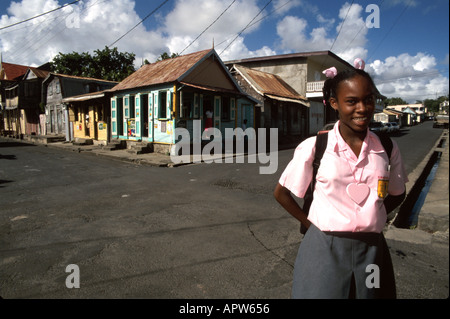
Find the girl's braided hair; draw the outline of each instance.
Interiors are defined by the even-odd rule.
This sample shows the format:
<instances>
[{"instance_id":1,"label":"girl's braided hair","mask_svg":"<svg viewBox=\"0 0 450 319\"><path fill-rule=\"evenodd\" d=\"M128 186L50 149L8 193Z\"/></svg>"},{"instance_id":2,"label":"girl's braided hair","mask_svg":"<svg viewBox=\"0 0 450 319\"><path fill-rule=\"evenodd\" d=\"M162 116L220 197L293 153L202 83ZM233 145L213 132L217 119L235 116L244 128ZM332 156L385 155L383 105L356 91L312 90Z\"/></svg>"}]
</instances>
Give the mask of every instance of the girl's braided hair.
<instances>
[{"instance_id":1,"label":"girl's braided hair","mask_svg":"<svg viewBox=\"0 0 450 319\"><path fill-rule=\"evenodd\" d=\"M323 93L324 102L325 106L330 106L329 98L337 98L337 93L339 85L341 82L352 78L359 75L367 79L373 88L374 94L376 91L376 87L371 77L368 73L363 70L355 68L351 68L353 69L348 69L337 73L333 78L329 78L326 80L322 89Z\"/></svg>"}]
</instances>

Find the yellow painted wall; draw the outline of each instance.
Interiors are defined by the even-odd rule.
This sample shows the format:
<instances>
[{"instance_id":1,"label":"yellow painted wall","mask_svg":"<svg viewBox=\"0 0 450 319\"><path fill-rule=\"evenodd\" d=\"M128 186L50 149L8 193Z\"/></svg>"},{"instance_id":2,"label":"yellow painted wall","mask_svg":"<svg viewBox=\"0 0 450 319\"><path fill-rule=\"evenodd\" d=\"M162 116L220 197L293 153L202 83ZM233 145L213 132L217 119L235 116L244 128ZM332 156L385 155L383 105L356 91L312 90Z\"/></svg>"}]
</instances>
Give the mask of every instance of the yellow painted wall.
<instances>
[{"instance_id":1,"label":"yellow painted wall","mask_svg":"<svg viewBox=\"0 0 450 319\"><path fill-rule=\"evenodd\" d=\"M85 131L85 114L79 110L78 115L78 117L79 121L74 121L74 137L77 138L86 138Z\"/></svg>"},{"instance_id":2,"label":"yellow painted wall","mask_svg":"<svg viewBox=\"0 0 450 319\"><path fill-rule=\"evenodd\" d=\"M96 138L100 141L107 141L108 132L107 123L103 121L99 121L97 125L98 131L98 138Z\"/></svg>"},{"instance_id":3,"label":"yellow painted wall","mask_svg":"<svg viewBox=\"0 0 450 319\"><path fill-rule=\"evenodd\" d=\"M90 122L86 123L86 114L79 107L78 112L78 117L79 121L73 121L74 129L73 127L74 133L74 138L90 138L96 140L103 141L107 141L108 134L108 130L107 123L103 121L98 122L98 117L99 119L97 108L91 106L88 113L89 115L89 121ZM89 125L89 135L86 135L86 125ZM74 116L70 118L73 119L76 117Z\"/></svg>"}]
</instances>

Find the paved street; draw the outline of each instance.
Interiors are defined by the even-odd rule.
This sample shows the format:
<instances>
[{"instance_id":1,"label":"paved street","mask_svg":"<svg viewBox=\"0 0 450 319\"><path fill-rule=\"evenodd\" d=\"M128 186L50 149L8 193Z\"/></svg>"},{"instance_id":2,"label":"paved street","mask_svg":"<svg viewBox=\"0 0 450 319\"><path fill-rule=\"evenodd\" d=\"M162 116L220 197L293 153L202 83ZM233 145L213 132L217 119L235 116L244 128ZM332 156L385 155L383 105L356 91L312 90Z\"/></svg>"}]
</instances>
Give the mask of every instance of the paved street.
<instances>
[{"instance_id":1,"label":"paved street","mask_svg":"<svg viewBox=\"0 0 450 319\"><path fill-rule=\"evenodd\" d=\"M0 141L0 297L7 298L230 298L284 299L290 297L293 264L301 238L298 232L298 225L273 199L272 192L280 174L292 156L293 150L279 151L278 173L271 175L259 175L259 164L198 164L169 168L133 164L85 153L78 153L56 148ZM433 238L433 246L388 240L396 271L399 298L448 298L448 236ZM409 172L414 168L410 161L419 162L435 143L441 132L433 129L426 123L410 129L401 136L393 138L398 141ZM76 264L80 271L80 289L66 288L66 266ZM415 149L405 146L408 136L416 140ZM419 137L430 141L419 153Z\"/></svg>"}]
</instances>

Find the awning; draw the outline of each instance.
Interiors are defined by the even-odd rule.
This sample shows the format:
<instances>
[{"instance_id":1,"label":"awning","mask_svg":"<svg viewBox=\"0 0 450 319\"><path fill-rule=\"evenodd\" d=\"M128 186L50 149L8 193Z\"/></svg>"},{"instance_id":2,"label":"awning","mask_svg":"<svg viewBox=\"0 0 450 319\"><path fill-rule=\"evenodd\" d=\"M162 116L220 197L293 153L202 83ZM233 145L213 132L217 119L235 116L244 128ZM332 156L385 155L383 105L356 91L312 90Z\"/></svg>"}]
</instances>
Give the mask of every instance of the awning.
<instances>
[{"instance_id":1,"label":"awning","mask_svg":"<svg viewBox=\"0 0 450 319\"><path fill-rule=\"evenodd\" d=\"M202 85L198 84L194 84L185 82L180 82L180 84L194 88L208 91L225 93L229 94L240 95L245 95L235 90L231 90L223 88L219 88L215 87Z\"/></svg>"},{"instance_id":2,"label":"awning","mask_svg":"<svg viewBox=\"0 0 450 319\"><path fill-rule=\"evenodd\" d=\"M403 112L404 113L415 115L416 115L416 112L415 112L411 109L408 107L404 109Z\"/></svg>"},{"instance_id":3,"label":"awning","mask_svg":"<svg viewBox=\"0 0 450 319\"><path fill-rule=\"evenodd\" d=\"M310 105L309 101L284 97L282 97L274 95L268 94L266 94L264 95L270 98L275 99L280 101L289 102L301 104L307 107L310 107Z\"/></svg>"},{"instance_id":4,"label":"awning","mask_svg":"<svg viewBox=\"0 0 450 319\"><path fill-rule=\"evenodd\" d=\"M236 95L244 97L252 101L256 104L260 103L259 102L258 100L249 95L235 90L231 90L223 88L220 88L202 85L189 83L185 82L178 82L184 86L207 91L216 92L232 95Z\"/></svg>"},{"instance_id":5,"label":"awning","mask_svg":"<svg viewBox=\"0 0 450 319\"><path fill-rule=\"evenodd\" d=\"M63 103L78 102L101 98L105 96L105 94L104 92L101 92L97 93L91 93L83 95L75 96L62 99L62 101Z\"/></svg>"}]
</instances>

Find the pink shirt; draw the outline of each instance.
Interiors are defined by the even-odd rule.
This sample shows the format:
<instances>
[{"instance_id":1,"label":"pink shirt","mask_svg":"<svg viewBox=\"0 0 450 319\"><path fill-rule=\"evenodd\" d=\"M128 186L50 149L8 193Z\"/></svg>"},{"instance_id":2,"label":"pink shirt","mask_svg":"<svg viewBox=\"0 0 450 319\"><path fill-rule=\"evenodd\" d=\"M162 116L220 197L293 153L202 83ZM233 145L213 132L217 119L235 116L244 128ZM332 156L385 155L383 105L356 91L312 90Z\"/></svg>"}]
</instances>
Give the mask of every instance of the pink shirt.
<instances>
[{"instance_id":1,"label":"pink shirt","mask_svg":"<svg viewBox=\"0 0 450 319\"><path fill-rule=\"evenodd\" d=\"M392 195L401 195L405 190L405 184L408 180L397 144L393 140L393 147L391 156L390 169L387 155L378 137L369 130L358 158L340 135L338 127L339 121L328 134L328 143L317 174L313 202L311 206L308 218L313 224L323 231L375 232L380 233L386 224L387 216L383 201L378 195L379 180L389 180L388 193ZM299 198L303 198L312 178L312 165L314 158L316 137L311 137L302 142L296 149L293 158L279 179L279 183L287 188ZM351 199L346 190L349 183L364 183L369 187L370 191L366 200L359 205Z\"/></svg>"}]
</instances>

